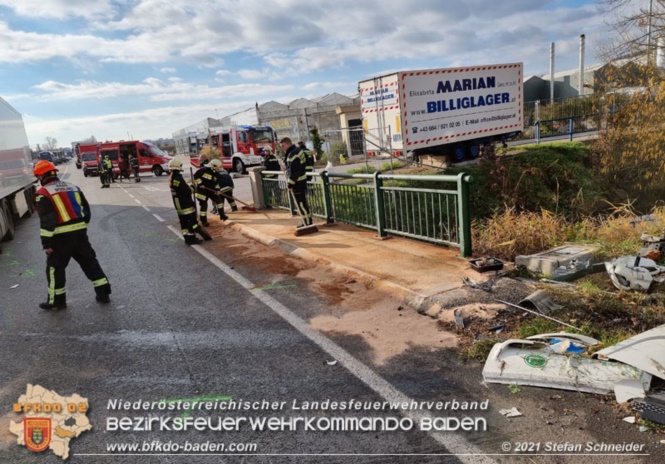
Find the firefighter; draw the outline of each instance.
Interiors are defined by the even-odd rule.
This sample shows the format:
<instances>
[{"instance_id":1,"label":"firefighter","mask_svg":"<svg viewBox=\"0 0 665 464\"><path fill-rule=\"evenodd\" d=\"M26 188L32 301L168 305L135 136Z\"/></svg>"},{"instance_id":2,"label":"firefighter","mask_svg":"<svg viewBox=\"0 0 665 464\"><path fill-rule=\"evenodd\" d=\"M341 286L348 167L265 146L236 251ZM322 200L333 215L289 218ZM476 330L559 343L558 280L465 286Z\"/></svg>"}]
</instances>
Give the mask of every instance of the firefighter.
<instances>
[{"instance_id":1,"label":"firefighter","mask_svg":"<svg viewBox=\"0 0 665 464\"><path fill-rule=\"evenodd\" d=\"M210 199L216 207L222 221L224 221L228 219L223 210L224 205L221 200L218 194L219 186L217 180L217 168L222 166L221 160L215 159L203 165L195 172L194 177L196 188L196 196L199 203L199 210L200 220L203 226L208 226L207 215L208 199Z\"/></svg>"},{"instance_id":2,"label":"firefighter","mask_svg":"<svg viewBox=\"0 0 665 464\"><path fill-rule=\"evenodd\" d=\"M135 182L140 182L141 180L139 174L140 169L139 166L139 161L138 159L135 155L131 154L129 156L129 164L134 174L135 180Z\"/></svg>"},{"instance_id":3,"label":"firefighter","mask_svg":"<svg viewBox=\"0 0 665 464\"><path fill-rule=\"evenodd\" d=\"M110 182L109 177L110 175L108 167L107 160L101 157L98 165L98 171L102 185L101 188L110 188ZM108 158L108 156L105 157Z\"/></svg>"},{"instance_id":4,"label":"firefighter","mask_svg":"<svg viewBox=\"0 0 665 464\"><path fill-rule=\"evenodd\" d=\"M262 149L264 157L263 164L267 171L281 171L282 169L280 165L279 161L276 155L272 151L271 147L266 147ZM269 178L273 178L277 177L277 174L271 174L264 177Z\"/></svg>"},{"instance_id":5,"label":"firefighter","mask_svg":"<svg viewBox=\"0 0 665 464\"><path fill-rule=\"evenodd\" d=\"M115 183L115 179L113 171L113 166L112 162L109 157L109 155L105 155L104 160L105 165L107 174L107 183Z\"/></svg>"},{"instance_id":6,"label":"firefighter","mask_svg":"<svg viewBox=\"0 0 665 464\"><path fill-rule=\"evenodd\" d=\"M293 145L290 138L286 137L280 140L280 145L285 154L287 169L286 175L288 182L288 189L292 191L296 204L296 206L299 210L304 221L305 222L296 228L305 228L313 225L312 215L307 202L307 174L306 167L307 163L305 155L298 146Z\"/></svg>"},{"instance_id":7,"label":"firefighter","mask_svg":"<svg viewBox=\"0 0 665 464\"><path fill-rule=\"evenodd\" d=\"M48 301L39 304L40 308L46 310L61 310L67 308L65 283L66 279L65 270L71 258L77 261L87 278L92 282L98 303L110 303L111 286L98 261L87 235L87 226L91 217L90 207L82 191L77 186L60 180L57 176L58 169L50 162L41 159L34 165L34 174L42 185L37 191L35 200L40 220L42 248L47 255L46 271L48 286Z\"/></svg>"},{"instance_id":8,"label":"firefighter","mask_svg":"<svg viewBox=\"0 0 665 464\"><path fill-rule=\"evenodd\" d=\"M235 202L234 195L233 196L234 183L232 178L226 170L222 167L222 163L220 161L219 168L216 169L217 175L217 180L219 187L219 195L221 200L222 208L222 212L225 201L228 202L232 212L238 211L238 208Z\"/></svg>"},{"instance_id":9,"label":"firefighter","mask_svg":"<svg viewBox=\"0 0 665 464\"><path fill-rule=\"evenodd\" d=\"M174 205L180 221L182 234L187 245L199 244L203 242L194 234L198 233L206 240L212 240L212 238L203 227L198 224L196 216L196 205L192 196L192 189L186 182L181 173L183 164L180 159L175 158L169 162L169 168L171 172L169 180L169 184Z\"/></svg>"},{"instance_id":10,"label":"firefighter","mask_svg":"<svg viewBox=\"0 0 665 464\"><path fill-rule=\"evenodd\" d=\"M313 152L308 149L303 141L299 141L298 146L305 156L306 164L306 169L307 173L314 173L315 158Z\"/></svg>"}]
</instances>

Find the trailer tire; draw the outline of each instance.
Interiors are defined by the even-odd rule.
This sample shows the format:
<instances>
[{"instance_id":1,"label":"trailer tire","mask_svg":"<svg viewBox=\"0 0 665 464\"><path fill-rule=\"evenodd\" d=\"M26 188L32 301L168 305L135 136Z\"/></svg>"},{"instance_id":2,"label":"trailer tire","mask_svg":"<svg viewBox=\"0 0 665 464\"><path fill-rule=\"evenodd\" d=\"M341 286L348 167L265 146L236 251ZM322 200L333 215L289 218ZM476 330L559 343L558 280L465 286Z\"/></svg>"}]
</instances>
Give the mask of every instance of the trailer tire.
<instances>
[{"instance_id":1,"label":"trailer tire","mask_svg":"<svg viewBox=\"0 0 665 464\"><path fill-rule=\"evenodd\" d=\"M466 155L466 148L464 144L460 143L453 148L452 157L454 162L459 162L463 160Z\"/></svg>"},{"instance_id":2,"label":"trailer tire","mask_svg":"<svg viewBox=\"0 0 665 464\"><path fill-rule=\"evenodd\" d=\"M0 240L5 241L12 240L15 236L15 228L13 216L11 212L8 204L5 199L0 202L0 215L2 215L4 219L5 224L7 225L7 229L3 237L0 237Z\"/></svg>"},{"instance_id":3,"label":"trailer tire","mask_svg":"<svg viewBox=\"0 0 665 464\"><path fill-rule=\"evenodd\" d=\"M469 147L468 154L470 159L474 159L478 157L480 154L480 145L476 143L469 145Z\"/></svg>"}]
</instances>

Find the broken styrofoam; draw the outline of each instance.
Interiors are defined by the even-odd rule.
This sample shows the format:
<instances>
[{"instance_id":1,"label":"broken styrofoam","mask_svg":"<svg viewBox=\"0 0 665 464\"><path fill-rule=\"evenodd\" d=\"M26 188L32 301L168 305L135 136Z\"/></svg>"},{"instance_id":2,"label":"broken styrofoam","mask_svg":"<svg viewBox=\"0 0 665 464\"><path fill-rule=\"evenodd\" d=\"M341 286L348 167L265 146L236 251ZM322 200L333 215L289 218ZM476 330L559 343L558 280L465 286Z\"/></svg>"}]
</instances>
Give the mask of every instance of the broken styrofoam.
<instances>
[{"instance_id":1,"label":"broken styrofoam","mask_svg":"<svg viewBox=\"0 0 665 464\"><path fill-rule=\"evenodd\" d=\"M634 416L628 416L623 419L623 421L633 424L637 421L636 420Z\"/></svg>"},{"instance_id":2,"label":"broken styrofoam","mask_svg":"<svg viewBox=\"0 0 665 464\"><path fill-rule=\"evenodd\" d=\"M633 379L628 379L617 382L614 387L614 390L616 401L621 404L637 398L642 399L645 397L645 392L644 387L640 381Z\"/></svg>"},{"instance_id":3,"label":"broken styrofoam","mask_svg":"<svg viewBox=\"0 0 665 464\"><path fill-rule=\"evenodd\" d=\"M500 414L505 416L506 418L517 417L522 416L522 413L518 411L516 407L514 407L510 409L501 409L499 412Z\"/></svg>"},{"instance_id":4,"label":"broken styrofoam","mask_svg":"<svg viewBox=\"0 0 665 464\"><path fill-rule=\"evenodd\" d=\"M620 290L629 290L648 291L654 279L654 277L665 272L665 267L659 266L651 259L631 255L618 258L611 262L605 262L605 267L610 278L614 286Z\"/></svg>"},{"instance_id":5,"label":"broken styrofoam","mask_svg":"<svg viewBox=\"0 0 665 464\"><path fill-rule=\"evenodd\" d=\"M618 361L634 367L660 378L665 379L665 324L622 341L615 345L603 349L597 352L596 356L601 359L608 359Z\"/></svg>"},{"instance_id":6,"label":"broken styrofoam","mask_svg":"<svg viewBox=\"0 0 665 464\"><path fill-rule=\"evenodd\" d=\"M528 337L526 338L529 340L540 340L563 339L568 339L580 342L588 346L592 346L596 345L601 342L594 338L580 334L576 334L564 332L559 332L553 333L540 334Z\"/></svg>"},{"instance_id":7,"label":"broken styrofoam","mask_svg":"<svg viewBox=\"0 0 665 464\"><path fill-rule=\"evenodd\" d=\"M647 391L652 378L635 367L621 363L592 359L570 354L562 354L555 352L549 344L544 341L511 339L493 346L483 369L483 377L485 381L493 383L526 385L602 394L608 394L614 392L614 385L621 380L631 379L640 381Z\"/></svg>"}]
</instances>

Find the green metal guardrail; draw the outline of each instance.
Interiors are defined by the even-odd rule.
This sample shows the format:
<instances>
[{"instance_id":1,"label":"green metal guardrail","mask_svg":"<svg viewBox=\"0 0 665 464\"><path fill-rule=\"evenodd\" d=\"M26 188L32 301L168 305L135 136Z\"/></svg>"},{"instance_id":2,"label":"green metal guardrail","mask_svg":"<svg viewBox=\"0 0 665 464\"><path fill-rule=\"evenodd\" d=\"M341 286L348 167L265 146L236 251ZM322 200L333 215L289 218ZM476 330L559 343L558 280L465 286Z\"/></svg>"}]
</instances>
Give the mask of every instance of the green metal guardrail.
<instances>
[{"instance_id":1,"label":"green metal guardrail","mask_svg":"<svg viewBox=\"0 0 665 464\"><path fill-rule=\"evenodd\" d=\"M312 174L308 183L308 201L313 215L324 218L328 223L340 222L376 230L380 238L392 234L459 248L463 257L471 256L472 251L469 206L469 175L462 173L456 176L435 175L423 176L382 174L377 172L373 174L353 174L329 173L325 172ZM266 206L295 210L286 189L287 185L283 173L275 171L263 171L260 175Z\"/></svg>"}]
</instances>

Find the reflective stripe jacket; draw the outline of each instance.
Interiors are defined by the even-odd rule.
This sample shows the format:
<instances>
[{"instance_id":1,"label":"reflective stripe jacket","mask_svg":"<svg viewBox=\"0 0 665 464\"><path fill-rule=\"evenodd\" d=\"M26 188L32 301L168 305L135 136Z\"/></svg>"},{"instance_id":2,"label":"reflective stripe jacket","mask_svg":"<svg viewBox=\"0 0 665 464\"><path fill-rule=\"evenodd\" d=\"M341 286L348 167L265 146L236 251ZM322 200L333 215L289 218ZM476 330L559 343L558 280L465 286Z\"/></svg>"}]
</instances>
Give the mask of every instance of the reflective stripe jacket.
<instances>
[{"instance_id":1,"label":"reflective stripe jacket","mask_svg":"<svg viewBox=\"0 0 665 464\"><path fill-rule=\"evenodd\" d=\"M213 194L219 189L217 178L217 174L213 168L206 166L200 168L194 173L194 178L197 189L197 198L204 199Z\"/></svg>"},{"instance_id":2,"label":"reflective stripe jacket","mask_svg":"<svg viewBox=\"0 0 665 464\"><path fill-rule=\"evenodd\" d=\"M287 174L288 182L290 186L294 185L297 181L302 181L307 179L306 162L305 154L296 145L292 145L285 154L287 169Z\"/></svg>"},{"instance_id":3,"label":"reflective stripe jacket","mask_svg":"<svg viewBox=\"0 0 665 464\"><path fill-rule=\"evenodd\" d=\"M314 172L315 159L314 158L313 152L307 149L302 149L302 151L305 157L306 167L306 171L309 172Z\"/></svg>"},{"instance_id":4,"label":"reflective stripe jacket","mask_svg":"<svg viewBox=\"0 0 665 464\"><path fill-rule=\"evenodd\" d=\"M194 201L192 197L192 191L190 187L186 182L180 171L172 171L169 181L170 188L174 205L179 216L183 216L189 214L196 213L196 209Z\"/></svg>"},{"instance_id":5,"label":"reflective stripe jacket","mask_svg":"<svg viewBox=\"0 0 665 464\"><path fill-rule=\"evenodd\" d=\"M234 183L232 178L226 170L217 171L217 180L221 191L226 192L234 189Z\"/></svg>"},{"instance_id":6,"label":"reflective stripe jacket","mask_svg":"<svg viewBox=\"0 0 665 464\"><path fill-rule=\"evenodd\" d=\"M79 187L54 177L37 190L35 200L40 218L41 228L40 234L43 248L52 248L53 236L86 229L91 217L89 205L85 197Z\"/></svg>"}]
</instances>

